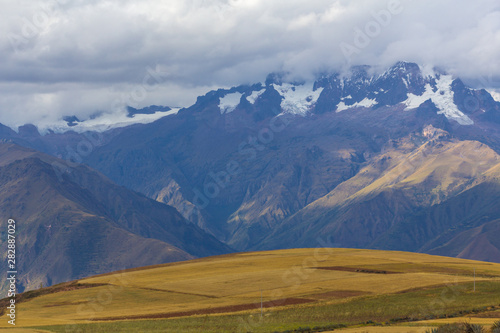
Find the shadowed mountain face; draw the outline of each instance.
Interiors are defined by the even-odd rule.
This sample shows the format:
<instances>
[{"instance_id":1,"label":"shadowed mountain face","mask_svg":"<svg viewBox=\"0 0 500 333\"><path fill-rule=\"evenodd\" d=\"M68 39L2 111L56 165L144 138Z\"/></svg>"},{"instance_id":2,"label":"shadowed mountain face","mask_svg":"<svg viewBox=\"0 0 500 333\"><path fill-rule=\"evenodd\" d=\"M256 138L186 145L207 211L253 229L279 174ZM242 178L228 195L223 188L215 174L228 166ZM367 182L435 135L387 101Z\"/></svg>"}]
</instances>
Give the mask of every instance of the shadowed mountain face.
<instances>
[{"instance_id":1,"label":"shadowed mountain face","mask_svg":"<svg viewBox=\"0 0 500 333\"><path fill-rule=\"evenodd\" d=\"M9 218L15 219L17 228L17 251L18 271L22 272L20 284L22 288L35 288L41 284L48 285L73 279L120 269L190 259L195 257L228 253L230 249L195 226L187 222L174 208L161 204L113 183L99 173L84 166L78 166L61 175L56 167L61 161L41 153L12 144L4 143L0 145L0 203L1 219L5 221ZM6 239L6 228L2 233L2 239Z\"/></svg>"},{"instance_id":2,"label":"shadowed mountain face","mask_svg":"<svg viewBox=\"0 0 500 333\"><path fill-rule=\"evenodd\" d=\"M193 110L186 111L183 116L158 122L153 125L129 130L95 151L86 162L109 176L118 183L134 189L158 200L175 205L186 217L241 251L250 248L270 233L286 218L312 202L327 194L338 185L356 174L367 158L378 153L391 137L398 137L410 130L420 130L429 122L438 125L446 121L442 115L432 114L427 118L422 117L416 112L400 112L396 118L391 109L378 109L377 115L366 108L344 113L330 113L304 118L296 116L282 116L255 122L249 120L247 126L239 125L235 128L228 115L223 124L208 124ZM235 122L241 120L236 112L231 114ZM201 117L209 111L201 111Z\"/></svg>"},{"instance_id":3,"label":"shadowed mountain face","mask_svg":"<svg viewBox=\"0 0 500 333\"><path fill-rule=\"evenodd\" d=\"M500 156L486 145L473 141L461 141L450 139L448 133L429 127L423 132L428 135L416 135L394 142L379 155L367 162L357 175L342 183L327 195L312 203L284 221L279 228L257 247L262 248L287 247L291 241L299 247L312 243L319 233L332 235L336 244L343 247L368 247L431 253L494 261L500 261L500 248L495 236L500 210L496 204L500 198Z\"/></svg>"},{"instance_id":4,"label":"shadowed mountain face","mask_svg":"<svg viewBox=\"0 0 500 333\"><path fill-rule=\"evenodd\" d=\"M154 123L125 130L92 153L86 162L121 184L176 207L185 217L239 250L295 246L293 237L277 235L289 235L295 223L311 223L307 216L291 219L294 215L357 175L378 156L382 156L391 144L412 136L422 144L427 140L423 132L429 124L457 140L478 140L498 150L500 141L495 115L500 113L499 103L495 102L487 92L471 90L460 81L438 72L426 73L415 64L400 63L381 75L369 75L366 67L355 67L349 76L325 75L314 83L286 83L282 75L271 75L265 84L213 91L199 98L196 104L173 117L164 118ZM364 228L361 215L347 222L354 229L343 237L350 239L344 246L377 246L354 231L358 228ZM385 209L373 202L374 207L365 207L373 213L380 210L378 220L386 220ZM414 143L400 152L401 147L393 147L396 153L409 154L420 147ZM317 246L312 236L304 238L301 246ZM394 209L409 205L402 199L393 201ZM312 234L326 231L310 227ZM430 199L422 205L434 205ZM433 181L441 181L437 175Z\"/></svg>"},{"instance_id":5,"label":"shadowed mountain face","mask_svg":"<svg viewBox=\"0 0 500 333\"><path fill-rule=\"evenodd\" d=\"M3 136L52 154L88 164L119 184L176 208L185 218L237 250L319 246L317 236L328 236L339 246L421 251L488 260L500 260L496 253L498 244L491 237L498 219L494 202L498 192L495 170L500 144L500 106L487 91L469 89L459 79L409 63L399 63L382 74L373 74L369 67L355 67L347 74L327 74L310 83L287 81L285 74L270 75L265 83L213 91L199 97L195 105L150 124L132 126L99 134L54 133L35 139L28 128L18 134L8 133Z\"/></svg>"}]
</instances>

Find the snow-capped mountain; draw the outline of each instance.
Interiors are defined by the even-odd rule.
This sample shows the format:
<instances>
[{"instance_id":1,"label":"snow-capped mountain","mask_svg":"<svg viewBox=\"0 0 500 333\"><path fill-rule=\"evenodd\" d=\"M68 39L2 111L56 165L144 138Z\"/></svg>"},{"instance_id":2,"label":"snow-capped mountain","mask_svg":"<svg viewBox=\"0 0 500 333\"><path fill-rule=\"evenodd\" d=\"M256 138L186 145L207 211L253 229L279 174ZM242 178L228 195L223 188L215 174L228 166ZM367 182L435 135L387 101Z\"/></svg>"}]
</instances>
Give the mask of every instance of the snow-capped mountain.
<instances>
[{"instance_id":1,"label":"snow-capped mountain","mask_svg":"<svg viewBox=\"0 0 500 333\"><path fill-rule=\"evenodd\" d=\"M476 143L463 146L461 140L477 140L500 152L500 106L487 91L470 89L460 80L438 70L410 63L401 62L380 74L365 66L358 66L345 73L331 73L322 75L313 82L299 82L287 79L287 74L270 74L263 83L216 90L199 97L194 105L179 111L176 116L163 118L151 124L123 130L90 155L86 162L121 184L178 208L186 218L238 249L243 250L271 247L280 239L280 246L286 246L288 238L297 239L307 227L304 221L313 223L314 212L291 222L286 231L279 226L303 208L330 193L343 198L358 185L345 182L370 163L377 170L377 177L383 179L394 158L411 158L413 150L418 151L434 132L445 133L437 138L458 140L449 144L449 148L460 152L461 147L475 147ZM344 230L344 244L360 246L351 235L357 232ZM467 184L471 175L465 175L457 163L459 184ZM456 193L441 188L433 190L442 198ZM437 176L421 186L432 186L446 180ZM310 232L304 241L303 246L314 246ZM377 214L383 222L388 218L386 209ZM348 187L346 191L330 192L342 184ZM428 152L426 157L439 158L438 152ZM373 232L362 241L374 242ZM450 170L456 161L451 159L445 170ZM413 161L411 165L401 164L400 169L415 166ZM392 149L396 151L386 156L384 152ZM416 205L428 205L417 200ZM365 182L364 175L358 175Z\"/></svg>"},{"instance_id":2,"label":"snow-capped mountain","mask_svg":"<svg viewBox=\"0 0 500 333\"><path fill-rule=\"evenodd\" d=\"M56 121L48 121L34 124L42 135L52 132L55 133L64 133L70 131L81 133L90 131L99 132L104 132L112 129L125 127L137 124L146 124L151 123L161 118L172 115L177 114L180 109L179 107L173 108L153 105L145 108L139 109L128 107L124 110L113 112L99 112L87 119L82 120L75 116L68 116Z\"/></svg>"},{"instance_id":3,"label":"snow-capped mountain","mask_svg":"<svg viewBox=\"0 0 500 333\"><path fill-rule=\"evenodd\" d=\"M34 126L21 127L18 134L0 125L0 136L73 162L84 163L98 170L119 184L174 207L187 219L239 251L299 245L306 247L318 246L314 238L319 233L332 236L340 246L385 248L455 255L463 250L467 258L500 260L500 245L479 245L485 253L474 253L463 249L462 234L491 221L493 228L500 228L500 212L496 203L500 195L500 104L485 90L470 89L461 80L438 70L410 63L401 62L380 74L366 66L353 67L346 73L327 73L310 82L291 81L286 74L272 74L262 83L212 91L198 98L195 104L167 117L163 116L148 124L129 126L93 134L70 131L40 136ZM92 123L67 118L67 126L73 128ZM443 242L456 238L446 251L433 241L439 238ZM150 108L145 114L132 116L155 116Z\"/></svg>"},{"instance_id":4,"label":"snow-capped mountain","mask_svg":"<svg viewBox=\"0 0 500 333\"><path fill-rule=\"evenodd\" d=\"M490 108L494 106L496 100L485 90L477 91L465 87L461 80L441 71L412 63L400 62L393 67L381 74L369 75L371 68L367 66L361 66L353 67L348 73L324 75L314 82L305 82L297 83L284 81L285 74L273 74L268 77L265 84L257 84L251 87L242 86L226 90L222 89L205 95L209 97L216 93L221 114L232 112L239 106L247 104L254 105L272 95L279 96L281 112L305 116L312 113L321 113L329 111L342 112L350 109L361 108L399 107L404 111L414 109L429 101L438 109L437 113L462 125L473 125L474 121L470 115L478 111L485 112L489 111L479 107L474 95L478 93L488 96L481 97L481 101L488 102Z\"/></svg>"},{"instance_id":5,"label":"snow-capped mountain","mask_svg":"<svg viewBox=\"0 0 500 333\"><path fill-rule=\"evenodd\" d=\"M269 75L264 83L258 83L251 86L241 86L209 92L204 96L199 97L197 103L190 108L197 108L215 104L221 115L231 113L237 109L257 110L258 117L265 117L265 113L280 114L289 114L305 116L327 112L341 112L361 108L377 109L383 107L393 107L402 112L418 108L429 100L436 108L438 114L442 114L448 119L465 126L475 124L474 115L485 118L492 117L488 112L494 109L500 95L497 91L476 90L467 88L460 79L428 66L420 66L414 63L401 62L380 74L371 74L374 70L368 66L357 66L344 73L332 73L320 75L315 81L304 82L288 81L286 73L274 73ZM70 131L81 133L90 131L103 132L116 128L121 128L136 124L149 124L167 116L176 114L182 109L158 106L152 106L142 109L128 108L120 112L101 112L86 120L81 120L76 117L66 117L56 122L34 124L42 135L50 132L59 133Z\"/></svg>"}]
</instances>

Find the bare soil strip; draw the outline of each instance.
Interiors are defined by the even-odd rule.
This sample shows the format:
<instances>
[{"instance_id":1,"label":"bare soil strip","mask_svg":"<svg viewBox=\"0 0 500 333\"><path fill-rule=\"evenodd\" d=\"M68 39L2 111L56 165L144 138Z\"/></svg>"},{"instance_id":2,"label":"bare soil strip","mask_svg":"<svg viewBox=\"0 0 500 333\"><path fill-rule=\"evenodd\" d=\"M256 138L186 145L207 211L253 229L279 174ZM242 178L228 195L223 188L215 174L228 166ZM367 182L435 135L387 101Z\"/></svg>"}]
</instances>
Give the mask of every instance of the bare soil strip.
<instances>
[{"instance_id":1,"label":"bare soil strip","mask_svg":"<svg viewBox=\"0 0 500 333\"><path fill-rule=\"evenodd\" d=\"M344 298L360 296L372 294L373 293L368 292L351 290L337 290L333 291L322 293L310 295L307 296L317 299L333 299Z\"/></svg>"},{"instance_id":2,"label":"bare soil strip","mask_svg":"<svg viewBox=\"0 0 500 333\"><path fill-rule=\"evenodd\" d=\"M331 267L314 267L312 268L326 270L343 271L360 273L377 274L401 274L403 273L390 271L382 270L377 270L362 268L351 267L343 266L333 266Z\"/></svg>"},{"instance_id":3,"label":"bare soil strip","mask_svg":"<svg viewBox=\"0 0 500 333\"><path fill-rule=\"evenodd\" d=\"M230 313L242 311L260 309L261 303L249 303L247 304L243 304L228 306L208 308L196 310L180 312L161 313L142 315L127 316L107 317L91 319L94 321L112 321L125 320L148 319L162 319L178 317L183 317L197 315L215 314L224 313ZM315 300L298 298L288 298L284 299L280 299L272 301L267 301L262 303L263 308L269 308L281 306L296 305L314 302Z\"/></svg>"},{"instance_id":4,"label":"bare soil strip","mask_svg":"<svg viewBox=\"0 0 500 333\"><path fill-rule=\"evenodd\" d=\"M135 287L134 285L135 288L140 289L154 291L160 292L173 293L185 295L197 296L206 298L210 298L214 299L215 298L219 298L219 297L211 295L207 295L203 294L192 293L177 291L165 289L150 288L142 287Z\"/></svg>"}]
</instances>

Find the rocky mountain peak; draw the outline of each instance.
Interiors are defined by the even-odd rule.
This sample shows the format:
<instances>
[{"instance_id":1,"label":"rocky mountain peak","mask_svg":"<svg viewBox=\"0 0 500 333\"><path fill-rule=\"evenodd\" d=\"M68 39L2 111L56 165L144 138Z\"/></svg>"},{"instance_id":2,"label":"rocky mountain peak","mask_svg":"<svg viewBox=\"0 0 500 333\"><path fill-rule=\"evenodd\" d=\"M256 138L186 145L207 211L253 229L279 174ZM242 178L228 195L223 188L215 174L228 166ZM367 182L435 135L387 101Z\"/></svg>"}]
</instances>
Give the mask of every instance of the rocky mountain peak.
<instances>
[{"instance_id":1,"label":"rocky mountain peak","mask_svg":"<svg viewBox=\"0 0 500 333\"><path fill-rule=\"evenodd\" d=\"M436 128L430 124L423 129L422 134L422 135L428 139L434 139L432 140L439 139L445 139L450 137L450 134L446 131L439 128Z\"/></svg>"},{"instance_id":2,"label":"rocky mountain peak","mask_svg":"<svg viewBox=\"0 0 500 333\"><path fill-rule=\"evenodd\" d=\"M355 66L344 72L321 73L314 81L289 80L290 74L281 72L269 74L264 85L242 86L207 93L204 98L198 99L196 109L207 109L210 103L220 109L220 115L243 109L248 113L262 113L262 109L277 110L283 113L304 116L329 112L343 112L360 108L377 109L382 107L391 108L396 112L416 110L429 100L436 108L438 114L442 114L448 119L461 125L473 125L478 117L500 118L495 116L500 110L500 105L490 96L478 96L478 91L465 86L461 80L441 70L427 66L421 66L415 63L401 61L378 75L371 66ZM274 116L280 112L266 113L267 116ZM478 108L487 116L477 113ZM487 91L480 91L484 95L488 95ZM260 115L257 119L263 119Z\"/></svg>"}]
</instances>

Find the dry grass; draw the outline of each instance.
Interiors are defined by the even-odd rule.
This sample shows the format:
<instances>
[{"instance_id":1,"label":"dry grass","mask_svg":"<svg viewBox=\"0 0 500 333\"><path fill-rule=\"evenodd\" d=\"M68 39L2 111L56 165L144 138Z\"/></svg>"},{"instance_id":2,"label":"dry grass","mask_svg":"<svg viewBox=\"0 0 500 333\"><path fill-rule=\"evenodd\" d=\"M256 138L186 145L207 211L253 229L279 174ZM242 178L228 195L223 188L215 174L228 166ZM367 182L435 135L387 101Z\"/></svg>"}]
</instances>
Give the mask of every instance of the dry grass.
<instances>
[{"instance_id":1,"label":"dry grass","mask_svg":"<svg viewBox=\"0 0 500 333\"><path fill-rule=\"evenodd\" d=\"M341 249L296 249L288 250L228 255L127 271L80 280L79 284L102 284L94 287L42 295L18 304L18 327L88 323L101 319L148 318L165 318L190 315L194 313L215 315L218 321L235 320L252 310L244 305L255 304L255 309L260 305L261 291L266 310L282 315L283 320L293 320L303 314L314 317L314 313L320 313L319 325L328 321L328 312L352 303L354 309L360 308L359 318L369 317L379 297L392 297L404 305L406 292L438 287L438 291L429 296L419 295L424 298L431 297L447 286L467 283L460 291L466 294L473 277L472 269L476 268L478 284L482 282L500 281L500 265L473 261L411 253L365 250ZM223 317L215 313L229 314L236 311L244 311L234 317ZM346 267L345 270L318 269L318 267ZM334 320L347 320L350 314L346 314ZM300 300L289 305L283 299ZM380 271L389 271L394 274L381 274ZM6 322L0 322L0 326L5 327ZM276 323L270 326L280 328Z\"/></svg>"}]
</instances>

